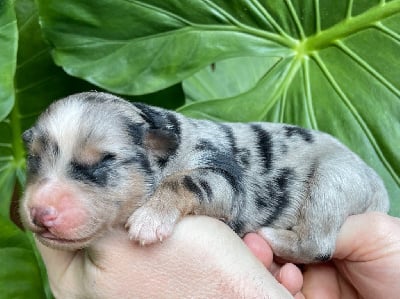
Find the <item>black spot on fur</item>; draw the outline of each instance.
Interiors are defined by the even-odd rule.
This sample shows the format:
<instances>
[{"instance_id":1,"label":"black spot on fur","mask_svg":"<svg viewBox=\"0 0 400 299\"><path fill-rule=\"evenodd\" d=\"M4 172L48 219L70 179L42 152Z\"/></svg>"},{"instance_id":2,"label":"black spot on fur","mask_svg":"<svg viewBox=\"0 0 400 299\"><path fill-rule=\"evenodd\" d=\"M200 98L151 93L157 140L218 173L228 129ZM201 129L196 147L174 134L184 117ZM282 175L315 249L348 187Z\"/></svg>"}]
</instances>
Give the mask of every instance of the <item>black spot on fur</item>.
<instances>
[{"instance_id":1,"label":"black spot on fur","mask_svg":"<svg viewBox=\"0 0 400 299\"><path fill-rule=\"evenodd\" d=\"M196 184L190 176L184 176L183 181L183 186L188 190L196 195L200 202L201 202L204 200L202 192L198 185Z\"/></svg>"},{"instance_id":2,"label":"black spot on fur","mask_svg":"<svg viewBox=\"0 0 400 299\"><path fill-rule=\"evenodd\" d=\"M126 122L126 130L128 134L132 139L132 142L137 145L142 145L144 132L143 124L139 123L134 123L128 120Z\"/></svg>"},{"instance_id":3,"label":"black spot on fur","mask_svg":"<svg viewBox=\"0 0 400 299\"><path fill-rule=\"evenodd\" d=\"M122 165L129 167L131 167L132 164L137 165L144 174L151 177L154 175L150 162L146 154L140 152L136 152L134 156L127 159L121 162Z\"/></svg>"},{"instance_id":4,"label":"black spot on fur","mask_svg":"<svg viewBox=\"0 0 400 299\"><path fill-rule=\"evenodd\" d=\"M219 124L223 132L224 132L229 144L229 148L232 154L232 156L236 161L236 157L238 153L238 149L236 143L236 139L233 132L232 128L227 125L223 124Z\"/></svg>"},{"instance_id":5,"label":"black spot on fur","mask_svg":"<svg viewBox=\"0 0 400 299\"><path fill-rule=\"evenodd\" d=\"M274 180L278 187L281 192L286 192L288 188L288 186L293 177L294 173L293 169L289 168L283 168L278 171L278 174Z\"/></svg>"},{"instance_id":6,"label":"black spot on fur","mask_svg":"<svg viewBox=\"0 0 400 299\"><path fill-rule=\"evenodd\" d=\"M202 157L203 161L203 168L211 169L215 173L222 175L231 186L235 192L239 192L243 191L242 181L243 179L243 171L239 164L233 158L232 154L227 152L220 151L213 152L207 153Z\"/></svg>"},{"instance_id":7,"label":"black spot on fur","mask_svg":"<svg viewBox=\"0 0 400 299\"><path fill-rule=\"evenodd\" d=\"M49 151L50 145L49 147L50 143L47 133L42 133L40 134L39 134L35 141L38 143L42 151L47 152Z\"/></svg>"},{"instance_id":8,"label":"black spot on fur","mask_svg":"<svg viewBox=\"0 0 400 299\"><path fill-rule=\"evenodd\" d=\"M41 150L41 151L45 152L51 156L55 157L57 158L60 154L60 149L56 141L52 140L47 133L41 132L43 133L39 133L35 141L36 142L38 143Z\"/></svg>"},{"instance_id":9,"label":"black spot on fur","mask_svg":"<svg viewBox=\"0 0 400 299\"><path fill-rule=\"evenodd\" d=\"M223 148L217 147L211 140L202 139L196 144L195 149L204 152L201 158L202 160L203 169L208 169L222 176L231 186L236 193L243 192L242 179L243 181L243 170L240 163L239 164L236 158L238 151L232 129L228 126L223 124L219 124L219 127L225 135L228 141L228 146L222 147Z\"/></svg>"},{"instance_id":10,"label":"black spot on fur","mask_svg":"<svg viewBox=\"0 0 400 299\"><path fill-rule=\"evenodd\" d=\"M210 202L212 201L213 193L211 188L208 182L204 180L200 180L199 182L200 186L204 191L207 197L208 202Z\"/></svg>"},{"instance_id":11,"label":"black spot on fur","mask_svg":"<svg viewBox=\"0 0 400 299\"><path fill-rule=\"evenodd\" d=\"M34 130L35 129L31 128L27 130L22 134L22 140L24 141L25 145L29 145L32 141L34 136Z\"/></svg>"},{"instance_id":12,"label":"black spot on fur","mask_svg":"<svg viewBox=\"0 0 400 299\"><path fill-rule=\"evenodd\" d=\"M33 129L26 131L29 133L24 133L28 148L27 163L27 170L29 175L33 176L38 174L42 164L42 156L38 153L45 153L53 159L57 159L60 154L60 149L57 143L49 138L49 136L44 132L40 132L40 131L35 134L33 133ZM38 147L37 154L28 149L32 142L38 143L35 146Z\"/></svg>"},{"instance_id":13,"label":"black spot on fur","mask_svg":"<svg viewBox=\"0 0 400 299\"><path fill-rule=\"evenodd\" d=\"M162 168L161 169L166 167L167 162L168 164L169 158L170 157L162 157L158 158L156 162L157 162L158 167Z\"/></svg>"},{"instance_id":14,"label":"black spot on fur","mask_svg":"<svg viewBox=\"0 0 400 299\"><path fill-rule=\"evenodd\" d=\"M145 104L141 103L135 103L134 105L140 110L139 114L149 126L150 128L155 129L163 128L165 124L165 121L163 116L160 112Z\"/></svg>"},{"instance_id":15,"label":"black spot on fur","mask_svg":"<svg viewBox=\"0 0 400 299\"><path fill-rule=\"evenodd\" d=\"M319 254L321 255L317 255L315 258L315 261L323 262L327 261L331 259L331 254Z\"/></svg>"},{"instance_id":16,"label":"black spot on fur","mask_svg":"<svg viewBox=\"0 0 400 299\"><path fill-rule=\"evenodd\" d=\"M267 192L257 192L255 195L255 202L258 210L263 210L265 209L270 210L274 209L275 201L269 198L268 197Z\"/></svg>"},{"instance_id":17,"label":"black spot on fur","mask_svg":"<svg viewBox=\"0 0 400 299\"><path fill-rule=\"evenodd\" d=\"M215 152L219 150L211 141L204 139L200 139L198 143L196 144L195 149L198 151L208 151Z\"/></svg>"},{"instance_id":18,"label":"black spot on fur","mask_svg":"<svg viewBox=\"0 0 400 299\"><path fill-rule=\"evenodd\" d=\"M270 133L268 132L259 125L255 124L254 123L251 127L256 135L257 141L256 145L259 152L259 154L263 162L263 165L266 171L270 171L272 167L273 153L272 149L273 145L272 139Z\"/></svg>"},{"instance_id":19,"label":"black spot on fur","mask_svg":"<svg viewBox=\"0 0 400 299\"><path fill-rule=\"evenodd\" d=\"M308 130L300 127L294 126L286 126L284 127L286 136L289 137L298 136L308 143L312 143L314 141L312 133Z\"/></svg>"},{"instance_id":20,"label":"black spot on fur","mask_svg":"<svg viewBox=\"0 0 400 299\"><path fill-rule=\"evenodd\" d=\"M256 204L257 208L261 210L266 212L267 217L262 224L264 226L268 226L272 224L281 215L284 210L288 205L290 200L290 195L289 188L291 183L294 179L294 170L290 168L281 168L277 173L270 181L265 183L265 190L260 190L256 195Z\"/></svg>"},{"instance_id":21,"label":"black spot on fur","mask_svg":"<svg viewBox=\"0 0 400 299\"><path fill-rule=\"evenodd\" d=\"M238 157L240 162L242 166L242 167L247 168L250 164L250 156L251 154L249 149L245 149L243 148L238 150Z\"/></svg>"},{"instance_id":22,"label":"black spot on fur","mask_svg":"<svg viewBox=\"0 0 400 299\"><path fill-rule=\"evenodd\" d=\"M27 167L28 177L31 176L37 175L39 172L40 167L41 169L41 159L40 155L32 154L28 154L27 157Z\"/></svg>"},{"instance_id":23,"label":"black spot on fur","mask_svg":"<svg viewBox=\"0 0 400 299\"><path fill-rule=\"evenodd\" d=\"M175 150L177 150L178 147L181 141L181 125L179 121L176 116L172 113L168 113L167 115L168 125L170 126L173 133L177 138L177 146Z\"/></svg>"},{"instance_id":24,"label":"black spot on fur","mask_svg":"<svg viewBox=\"0 0 400 299\"><path fill-rule=\"evenodd\" d=\"M245 223L244 221L239 219L235 219L235 220L228 223L227 224L231 227L233 231L239 235L241 238L244 234Z\"/></svg>"}]
</instances>

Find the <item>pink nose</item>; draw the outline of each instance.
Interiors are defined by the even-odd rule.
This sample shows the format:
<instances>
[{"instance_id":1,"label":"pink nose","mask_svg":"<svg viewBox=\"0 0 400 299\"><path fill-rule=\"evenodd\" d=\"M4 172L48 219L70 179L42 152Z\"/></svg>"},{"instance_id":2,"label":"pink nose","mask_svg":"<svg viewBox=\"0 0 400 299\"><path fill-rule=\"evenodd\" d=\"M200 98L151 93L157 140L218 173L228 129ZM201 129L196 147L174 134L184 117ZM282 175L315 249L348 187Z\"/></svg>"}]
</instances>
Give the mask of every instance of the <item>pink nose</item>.
<instances>
[{"instance_id":1,"label":"pink nose","mask_svg":"<svg viewBox=\"0 0 400 299\"><path fill-rule=\"evenodd\" d=\"M44 207L32 207L30 210L31 218L33 223L38 226L46 228L49 228L53 226L58 215L57 211L54 207L50 206L46 206Z\"/></svg>"}]
</instances>

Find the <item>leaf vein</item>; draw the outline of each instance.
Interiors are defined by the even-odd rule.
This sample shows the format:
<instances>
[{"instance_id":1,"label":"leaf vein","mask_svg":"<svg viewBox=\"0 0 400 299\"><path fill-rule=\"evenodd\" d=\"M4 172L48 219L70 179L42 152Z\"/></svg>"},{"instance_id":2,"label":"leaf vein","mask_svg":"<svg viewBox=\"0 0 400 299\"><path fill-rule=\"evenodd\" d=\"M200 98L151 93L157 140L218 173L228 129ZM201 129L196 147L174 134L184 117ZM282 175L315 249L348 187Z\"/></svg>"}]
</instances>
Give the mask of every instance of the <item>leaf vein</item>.
<instances>
[{"instance_id":1,"label":"leaf vein","mask_svg":"<svg viewBox=\"0 0 400 299\"><path fill-rule=\"evenodd\" d=\"M265 119L270 109L275 105L279 98L279 96L283 94L290 84L299 68L300 66L301 68L301 59L295 59L291 61L291 63L289 69L285 71L281 81L280 81L279 85L270 98L270 100L265 102L267 103L261 113L262 117L261 116L260 120ZM281 63L285 63L285 59L281 59L274 67L276 67Z\"/></svg>"},{"instance_id":2,"label":"leaf vein","mask_svg":"<svg viewBox=\"0 0 400 299\"><path fill-rule=\"evenodd\" d=\"M338 40L335 44L338 48L344 52L344 53L358 64L366 71L376 79L389 90L396 95L400 100L400 90L398 89L390 82L377 71L366 62L356 53L346 46L343 42L339 41Z\"/></svg>"},{"instance_id":3,"label":"leaf vein","mask_svg":"<svg viewBox=\"0 0 400 299\"><path fill-rule=\"evenodd\" d=\"M318 54L314 53L313 57L323 73L332 87L338 95L341 100L349 110L352 115L357 122L371 144L382 163L388 171L396 183L400 186L400 178L396 174L393 168L384 155L378 145L370 130L361 116L357 111L338 84Z\"/></svg>"},{"instance_id":4,"label":"leaf vein","mask_svg":"<svg viewBox=\"0 0 400 299\"><path fill-rule=\"evenodd\" d=\"M282 35L287 35L285 31L283 29L275 20L267 10L256 0L251 0L250 2L255 6L258 11L262 13L262 14L273 28Z\"/></svg>"},{"instance_id":5,"label":"leaf vein","mask_svg":"<svg viewBox=\"0 0 400 299\"><path fill-rule=\"evenodd\" d=\"M50 51L50 48L46 48L38 52L34 55L30 56L29 58L22 62L17 64L17 69L19 69L27 64L41 56L42 56Z\"/></svg>"},{"instance_id":6,"label":"leaf vein","mask_svg":"<svg viewBox=\"0 0 400 299\"><path fill-rule=\"evenodd\" d=\"M309 116L309 120L313 129L318 130L318 126L316 118L315 111L313 105L313 99L311 89L310 71L309 66L309 58L304 59L304 66L303 70L304 76L305 90L306 108L308 113L306 114Z\"/></svg>"},{"instance_id":7,"label":"leaf vein","mask_svg":"<svg viewBox=\"0 0 400 299\"><path fill-rule=\"evenodd\" d=\"M380 22L378 22L374 27L376 28L386 35L393 39L395 42L400 43L400 35L394 31L384 25Z\"/></svg>"},{"instance_id":8,"label":"leaf vein","mask_svg":"<svg viewBox=\"0 0 400 299\"><path fill-rule=\"evenodd\" d=\"M301 40L304 40L306 37L302 26L296 11L295 10L290 0L285 0L285 2L287 6L296 26L298 32L300 36Z\"/></svg>"}]
</instances>

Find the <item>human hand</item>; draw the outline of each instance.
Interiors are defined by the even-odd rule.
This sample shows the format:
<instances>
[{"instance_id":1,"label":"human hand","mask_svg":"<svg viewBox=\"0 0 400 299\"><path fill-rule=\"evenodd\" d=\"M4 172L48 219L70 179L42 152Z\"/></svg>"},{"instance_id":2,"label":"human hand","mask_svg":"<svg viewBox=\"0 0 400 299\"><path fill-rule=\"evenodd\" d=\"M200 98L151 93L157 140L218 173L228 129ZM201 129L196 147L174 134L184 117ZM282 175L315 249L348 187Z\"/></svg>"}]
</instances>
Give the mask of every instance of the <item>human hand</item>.
<instances>
[{"instance_id":1,"label":"human hand","mask_svg":"<svg viewBox=\"0 0 400 299\"><path fill-rule=\"evenodd\" d=\"M102 237L88 249L72 252L56 250L37 244L47 268L51 288L56 298L68 299L73 298L258 298L292 298L288 291L280 285L258 260L249 251L238 236L222 223L214 219L206 217L185 217L177 226L172 236L161 244L142 247L131 242L128 238L126 231L114 231Z\"/></svg>"},{"instance_id":2,"label":"human hand","mask_svg":"<svg viewBox=\"0 0 400 299\"><path fill-rule=\"evenodd\" d=\"M303 284L303 276L300 270L297 266L292 263L279 263L273 260L273 253L271 248L267 242L259 235L255 233L248 233L243 239L244 243L247 245L250 250L263 264L271 274L275 277L277 281L281 284L293 295L295 299L301 299L305 298L301 291Z\"/></svg>"},{"instance_id":3,"label":"human hand","mask_svg":"<svg viewBox=\"0 0 400 299\"><path fill-rule=\"evenodd\" d=\"M327 263L319 264L313 264L306 266L303 275L303 281L302 293L307 299L320 298L366 298L383 298L387 299L399 298L400 290L400 219L376 212L350 216L344 224L339 233L333 260ZM261 251L268 251L270 247L262 237L252 234L251 242L245 242L259 258L260 250L255 252L254 247L262 248ZM298 284L302 282L297 271L297 275L285 276L286 284ZM285 265L279 270L284 269Z\"/></svg>"},{"instance_id":4,"label":"human hand","mask_svg":"<svg viewBox=\"0 0 400 299\"><path fill-rule=\"evenodd\" d=\"M379 298L392 299L399 298L400 290L400 219L376 212L348 217L339 234L333 262L316 266L309 266L304 273L304 281L303 292L307 298L356 298L375 299Z\"/></svg>"}]
</instances>

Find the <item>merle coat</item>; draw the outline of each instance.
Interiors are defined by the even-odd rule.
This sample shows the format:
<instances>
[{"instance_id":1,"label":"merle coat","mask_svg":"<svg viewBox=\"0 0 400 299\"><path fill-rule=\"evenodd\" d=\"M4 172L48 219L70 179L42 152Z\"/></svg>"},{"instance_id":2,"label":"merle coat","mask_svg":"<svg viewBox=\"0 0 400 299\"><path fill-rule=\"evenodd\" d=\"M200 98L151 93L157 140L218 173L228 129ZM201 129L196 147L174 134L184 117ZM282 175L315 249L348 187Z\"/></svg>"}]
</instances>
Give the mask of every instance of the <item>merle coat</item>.
<instances>
[{"instance_id":1,"label":"merle coat","mask_svg":"<svg viewBox=\"0 0 400 299\"><path fill-rule=\"evenodd\" d=\"M88 246L94 238L118 225L126 224L130 238L144 244L156 242L170 236L176 222L183 216L189 214L201 214L221 219L241 236L248 232L258 231L270 243L276 255L295 262L311 262L329 259L333 252L338 231L348 215L372 211L388 212L388 197L384 186L378 175L356 155L334 138L324 133L285 124L255 122L251 123L223 123L191 119L177 113L139 103L130 103L107 93L88 92L73 95L52 104L40 117L34 127L23 134L28 150L27 169L27 185L21 209L21 214L26 226L37 234L38 239L45 244L58 248L74 249Z\"/></svg>"}]
</instances>

